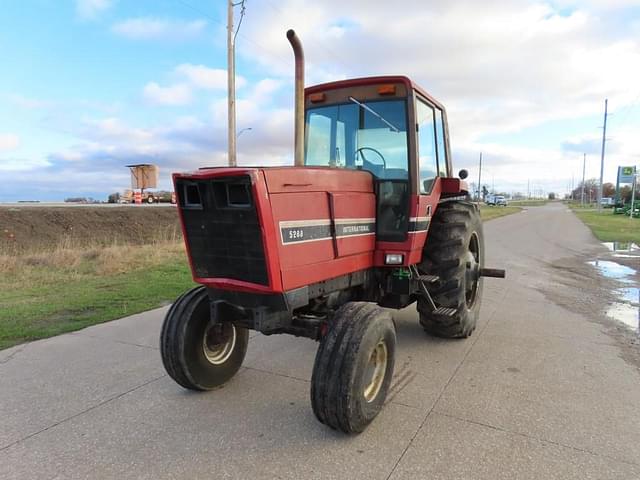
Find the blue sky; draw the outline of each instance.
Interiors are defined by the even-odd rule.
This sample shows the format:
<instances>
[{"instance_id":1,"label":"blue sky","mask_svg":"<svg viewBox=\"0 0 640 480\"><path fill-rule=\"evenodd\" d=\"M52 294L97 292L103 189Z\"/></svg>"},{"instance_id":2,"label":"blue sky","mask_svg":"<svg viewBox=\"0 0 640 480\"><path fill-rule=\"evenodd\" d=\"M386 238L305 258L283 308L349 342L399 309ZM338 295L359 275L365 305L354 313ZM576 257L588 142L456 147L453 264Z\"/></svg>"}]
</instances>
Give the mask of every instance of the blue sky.
<instances>
[{"instance_id":1,"label":"blue sky","mask_svg":"<svg viewBox=\"0 0 640 480\"><path fill-rule=\"evenodd\" d=\"M499 190L526 191L527 180L541 190L563 192L581 173L582 152L588 153L588 177L597 176L604 97L610 98L606 180L613 181L617 164L640 164L640 2L635 0L601 0L538 2L521 0L476 2L468 0L437 2L408 0L404 8L413 14L399 17L392 6L368 2L248 0L237 44L238 128L251 127L238 141L240 164L286 164L292 160L292 56L284 35L287 28L296 28L304 43L307 60L307 84L342 78L380 74L407 73L448 107L455 168L469 168L474 179L478 152L483 151L487 175ZM104 200L109 193L129 187L126 163L141 161L160 164L161 186L168 189L170 172L224 164L226 144L226 2L222 0L28 0L5 3L0 21L0 54L5 67L0 78L0 202L25 199L60 200L69 196L91 196Z\"/></svg>"}]
</instances>

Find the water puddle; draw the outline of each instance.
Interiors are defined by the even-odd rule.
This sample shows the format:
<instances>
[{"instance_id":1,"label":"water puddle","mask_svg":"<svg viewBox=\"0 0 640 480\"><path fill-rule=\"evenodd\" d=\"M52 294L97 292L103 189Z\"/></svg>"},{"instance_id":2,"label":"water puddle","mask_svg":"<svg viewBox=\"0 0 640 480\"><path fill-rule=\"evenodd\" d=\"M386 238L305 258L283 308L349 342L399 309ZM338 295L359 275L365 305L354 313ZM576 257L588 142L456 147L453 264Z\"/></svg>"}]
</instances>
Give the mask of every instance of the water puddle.
<instances>
[{"instance_id":1,"label":"water puddle","mask_svg":"<svg viewBox=\"0 0 640 480\"><path fill-rule=\"evenodd\" d=\"M631 276L635 275L636 270L613 261L595 260L595 261L586 262L595 267L599 272L601 274L608 278L611 278L625 283L634 282Z\"/></svg>"},{"instance_id":2,"label":"water puddle","mask_svg":"<svg viewBox=\"0 0 640 480\"><path fill-rule=\"evenodd\" d=\"M635 278L637 270L610 260L595 260L595 261L586 262L596 268L601 275L614 280L620 283L620 287L612 291L619 300L613 303L606 309L606 315L614 319L638 333L640 333L640 286ZM616 253L623 251L628 253L619 256L638 258L640 261L640 248L636 245L631 243L623 244L623 249L619 249L620 245L617 241L606 245L617 257Z\"/></svg>"},{"instance_id":3,"label":"water puddle","mask_svg":"<svg viewBox=\"0 0 640 480\"><path fill-rule=\"evenodd\" d=\"M634 287L626 288L617 289L616 291L619 296L626 301L630 303L640 303L640 288Z\"/></svg>"}]
</instances>

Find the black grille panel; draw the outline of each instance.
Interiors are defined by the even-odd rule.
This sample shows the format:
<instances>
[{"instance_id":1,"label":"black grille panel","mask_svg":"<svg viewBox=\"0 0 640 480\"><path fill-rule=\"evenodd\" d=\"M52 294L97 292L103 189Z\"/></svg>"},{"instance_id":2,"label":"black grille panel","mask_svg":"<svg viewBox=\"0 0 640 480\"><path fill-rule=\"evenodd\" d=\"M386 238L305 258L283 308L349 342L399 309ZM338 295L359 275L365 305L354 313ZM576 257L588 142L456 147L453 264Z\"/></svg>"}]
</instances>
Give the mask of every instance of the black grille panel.
<instances>
[{"instance_id":1,"label":"black grille panel","mask_svg":"<svg viewBox=\"0 0 640 480\"><path fill-rule=\"evenodd\" d=\"M177 180L177 188L180 207L182 211L188 243L196 276L203 278L227 278L265 285L269 285L262 236L255 203L252 197L251 182L248 175L209 180Z\"/></svg>"}]
</instances>

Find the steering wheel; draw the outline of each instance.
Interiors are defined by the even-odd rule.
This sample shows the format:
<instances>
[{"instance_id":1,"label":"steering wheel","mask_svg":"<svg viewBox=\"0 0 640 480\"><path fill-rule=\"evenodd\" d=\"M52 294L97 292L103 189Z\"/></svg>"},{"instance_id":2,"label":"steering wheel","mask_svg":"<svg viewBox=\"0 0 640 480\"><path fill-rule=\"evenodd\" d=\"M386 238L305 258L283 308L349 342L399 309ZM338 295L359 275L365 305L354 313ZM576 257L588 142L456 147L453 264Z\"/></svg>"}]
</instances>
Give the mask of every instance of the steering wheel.
<instances>
[{"instance_id":1,"label":"steering wheel","mask_svg":"<svg viewBox=\"0 0 640 480\"><path fill-rule=\"evenodd\" d=\"M386 162L384 156L377 150L371 147L368 147L364 146L366 147L361 147L356 150L356 155L360 155L361 159L365 162L375 165L374 163L367 160L363 152L364 151L366 150L371 151L378 155L382 161L383 169L386 170Z\"/></svg>"}]
</instances>

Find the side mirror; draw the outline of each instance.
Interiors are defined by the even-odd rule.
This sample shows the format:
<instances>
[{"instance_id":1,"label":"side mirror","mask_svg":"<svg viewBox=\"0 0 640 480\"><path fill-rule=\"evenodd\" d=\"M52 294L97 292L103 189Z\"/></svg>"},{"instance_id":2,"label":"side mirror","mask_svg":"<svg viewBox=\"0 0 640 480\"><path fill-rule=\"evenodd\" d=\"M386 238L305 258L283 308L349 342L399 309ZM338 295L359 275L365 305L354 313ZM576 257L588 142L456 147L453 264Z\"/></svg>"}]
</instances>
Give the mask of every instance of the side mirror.
<instances>
[{"instance_id":1,"label":"side mirror","mask_svg":"<svg viewBox=\"0 0 640 480\"><path fill-rule=\"evenodd\" d=\"M459 178L463 180L467 178L468 176L468 171L465 169L461 169L458 174Z\"/></svg>"}]
</instances>

